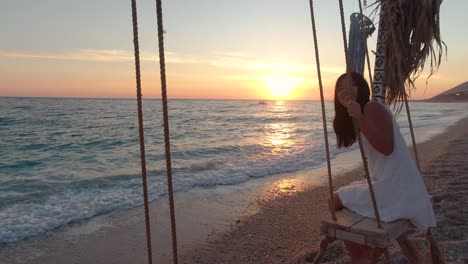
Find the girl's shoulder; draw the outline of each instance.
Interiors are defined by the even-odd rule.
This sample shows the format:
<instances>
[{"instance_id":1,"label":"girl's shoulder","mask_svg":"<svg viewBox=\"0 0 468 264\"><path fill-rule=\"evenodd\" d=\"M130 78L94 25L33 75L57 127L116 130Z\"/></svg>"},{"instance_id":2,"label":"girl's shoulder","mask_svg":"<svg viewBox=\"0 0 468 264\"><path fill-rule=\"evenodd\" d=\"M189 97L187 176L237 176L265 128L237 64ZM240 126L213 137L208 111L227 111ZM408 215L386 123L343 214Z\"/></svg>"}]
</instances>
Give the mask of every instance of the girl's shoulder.
<instances>
[{"instance_id":1,"label":"girl's shoulder","mask_svg":"<svg viewBox=\"0 0 468 264\"><path fill-rule=\"evenodd\" d=\"M392 114L390 110L387 107L387 106L381 103L373 101L367 103L364 109L364 115L367 115L375 118L390 117L391 119Z\"/></svg>"}]
</instances>

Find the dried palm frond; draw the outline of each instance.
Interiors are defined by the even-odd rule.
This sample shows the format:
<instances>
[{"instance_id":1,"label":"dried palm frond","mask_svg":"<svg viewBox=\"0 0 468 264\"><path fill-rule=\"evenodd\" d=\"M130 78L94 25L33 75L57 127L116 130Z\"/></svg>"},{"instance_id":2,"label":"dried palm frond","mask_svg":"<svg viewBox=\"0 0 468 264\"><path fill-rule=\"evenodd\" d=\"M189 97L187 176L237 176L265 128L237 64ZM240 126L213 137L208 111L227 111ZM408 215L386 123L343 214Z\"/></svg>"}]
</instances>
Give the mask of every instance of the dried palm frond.
<instances>
[{"instance_id":1,"label":"dried palm frond","mask_svg":"<svg viewBox=\"0 0 468 264\"><path fill-rule=\"evenodd\" d=\"M386 49L385 74L385 81L387 85L387 89L386 100L388 104L393 104L399 101L403 101L415 87L414 83L424 69L429 59L430 61L429 77L439 68L446 45L441 39L439 26L440 20L439 13L442 0L376 0L375 6L385 13L384 23L388 36Z\"/></svg>"}]
</instances>

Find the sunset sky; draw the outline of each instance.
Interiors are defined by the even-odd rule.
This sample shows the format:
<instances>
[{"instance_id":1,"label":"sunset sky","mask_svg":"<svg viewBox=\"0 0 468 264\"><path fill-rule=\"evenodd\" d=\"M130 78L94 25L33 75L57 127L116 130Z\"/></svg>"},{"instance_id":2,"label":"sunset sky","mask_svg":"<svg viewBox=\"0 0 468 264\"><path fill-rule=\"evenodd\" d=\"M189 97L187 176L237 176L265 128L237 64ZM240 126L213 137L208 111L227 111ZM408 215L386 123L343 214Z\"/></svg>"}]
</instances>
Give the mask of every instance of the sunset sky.
<instances>
[{"instance_id":1,"label":"sunset sky","mask_svg":"<svg viewBox=\"0 0 468 264\"><path fill-rule=\"evenodd\" d=\"M240 0L236 1L220 0L165 0L163 4L168 85L169 98L260 99L318 99L315 60L308 0ZM135 75L133 50L130 0L83 0L79 1L61 0L18 0L3 2L0 11L0 96L93 97L130 98L135 97ZM447 0L442 3L441 20L442 37L448 47L448 55L444 60L437 74L430 79L426 90L424 75L417 83L417 90L413 95L414 99L428 98L468 80L466 72L468 68L468 54L467 50L468 0ZM315 7L324 84L327 99L332 98L334 81L345 69L338 4L337 0L315 0ZM145 98L160 98L159 64L157 58L157 37L155 0L139 0L138 4L143 94ZM346 16L358 10L357 0L344 0ZM375 48L376 31L369 41L369 47Z\"/></svg>"}]
</instances>

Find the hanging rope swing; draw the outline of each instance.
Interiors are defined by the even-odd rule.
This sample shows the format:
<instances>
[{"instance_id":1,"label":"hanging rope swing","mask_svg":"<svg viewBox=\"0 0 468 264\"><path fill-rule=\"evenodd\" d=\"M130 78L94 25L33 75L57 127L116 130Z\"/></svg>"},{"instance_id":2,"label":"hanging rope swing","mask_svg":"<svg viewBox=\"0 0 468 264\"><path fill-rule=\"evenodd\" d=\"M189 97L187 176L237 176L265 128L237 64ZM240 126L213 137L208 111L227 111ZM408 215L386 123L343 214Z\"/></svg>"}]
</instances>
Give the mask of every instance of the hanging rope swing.
<instances>
[{"instance_id":1,"label":"hanging rope swing","mask_svg":"<svg viewBox=\"0 0 468 264\"><path fill-rule=\"evenodd\" d=\"M174 205L174 196L172 180L172 171L170 145L170 140L167 95L167 91L165 67L164 44L164 33L162 17L162 5L161 0L156 0L157 25L158 31L159 60L160 64L160 74L163 112L165 152L168 190L169 198L172 237L173 259L173 263L178 264L177 241L175 212ZM144 200L145 219L146 229L147 247L148 263L152 264L151 228L150 224L147 179L145 151L142 103L140 63L138 35L138 30L137 15L136 0L131 0L133 29L133 36L135 59L136 78L137 90L138 114L139 131L142 177L142 181Z\"/></svg>"},{"instance_id":2,"label":"hanging rope swing","mask_svg":"<svg viewBox=\"0 0 468 264\"><path fill-rule=\"evenodd\" d=\"M139 46L138 35L137 12L136 7L136 0L131 0L132 17L133 31L133 37L134 49L136 78L137 94L137 105L138 117L139 133L140 153L142 176L142 184L144 199L145 223L146 230L148 263L152 264L152 254L151 233L151 229L149 213L148 196L147 180L146 161L145 149L144 132L143 120L142 103L141 82L140 65Z\"/></svg>"},{"instance_id":3,"label":"hanging rope swing","mask_svg":"<svg viewBox=\"0 0 468 264\"><path fill-rule=\"evenodd\" d=\"M390 260L387 247L394 243L397 238L402 238L406 243L400 246L405 254L410 250L415 250L405 235L414 228L408 220L400 220L390 223L386 223L382 226L376 201L371 179L370 178L366 160L359 132L355 125L355 130L358 140L364 168L374 210L376 220L369 219L351 212L345 209L339 212L335 212L330 160L326 123L321 75L320 64L313 4L313 0L309 0L317 68L317 74L322 104L322 113L324 128L329 181L331 206L330 206L332 221L322 220L321 231L326 237L320 242L320 249L313 263L319 263L325 254L328 244L332 242L336 239L350 241L375 248L380 248L380 251L375 251L372 260L376 262L382 250L388 261ZM376 60L374 79L372 79L369 56L367 45L367 37L364 31L365 24L361 1L359 0L359 4L361 24L362 38L367 59L369 75L373 89L374 100L384 102L385 98L384 67L385 57L383 53L386 48L387 36L383 7L381 11L381 19L379 27L379 34L377 47L379 57ZM432 263L445 263L435 240L432 235L430 229L428 229L426 235L429 245ZM350 76L350 63L348 54L345 23L342 0L339 0L339 3L347 76ZM406 92L403 97L405 103L412 140L416 163L419 171L420 167L412 123ZM389 26L388 28L392 29L392 39L395 43L396 38L393 28ZM347 78L348 82L348 87L351 87L351 78ZM377 229L372 227L372 222L377 223ZM397 48L396 55L401 55L398 51L398 46L394 43ZM402 57L397 57L400 62ZM398 90L397 94L402 92Z\"/></svg>"}]
</instances>

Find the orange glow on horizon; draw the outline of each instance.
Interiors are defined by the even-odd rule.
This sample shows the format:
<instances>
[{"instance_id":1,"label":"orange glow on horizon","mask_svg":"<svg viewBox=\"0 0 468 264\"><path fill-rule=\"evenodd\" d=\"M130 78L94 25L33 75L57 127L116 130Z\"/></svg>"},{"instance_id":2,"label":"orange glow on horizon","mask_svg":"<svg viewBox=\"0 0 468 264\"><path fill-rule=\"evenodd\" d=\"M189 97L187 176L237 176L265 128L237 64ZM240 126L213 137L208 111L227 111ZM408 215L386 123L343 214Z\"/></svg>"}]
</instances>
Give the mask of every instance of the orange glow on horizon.
<instances>
[{"instance_id":1,"label":"orange glow on horizon","mask_svg":"<svg viewBox=\"0 0 468 264\"><path fill-rule=\"evenodd\" d=\"M8 59L8 63L16 63L16 68L6 68L0 75L0 96L63 97L118 98L136 98L136 89L134 67L131 62L113 63L97 63L82 61L75 62L34 60L35 61L23 60L16 62L12 59ZM221 69L217 67L197 67L189 68L175 64L167 77L167 88L169 98L180 99L218 99L251 100L321 100L316 77L313 72L301 72L286 68L260 71L237 71ZM461 83L461 77L452 78L447 74L440 73L430 78L427 85L425 77L417 80L416 85L417 89L411 93L411 99L423 99L430 98ZM154 65L144 61L142 73L142 84L143 98L161 98L159 73ZM334 85L339 73L329 73L322 76L324 97L328 101L333 100L334 92Z\"/></svg>"},{"instance_id":2,"label":"orange glow on horizon","mask_svg":"<svg viewBox=\"0 0 468 264\"><path fill-rule=\"evenodd\" d=\"M267 88L269 93L269 97L275 100L286 100L291 98L296 97L294 93L296 89L301 82L301 80L295 77L293 77L283 74L279 74L277 75L270 75L263 78L263 83L266 89Z\"/></svg>"}]
</instances>

